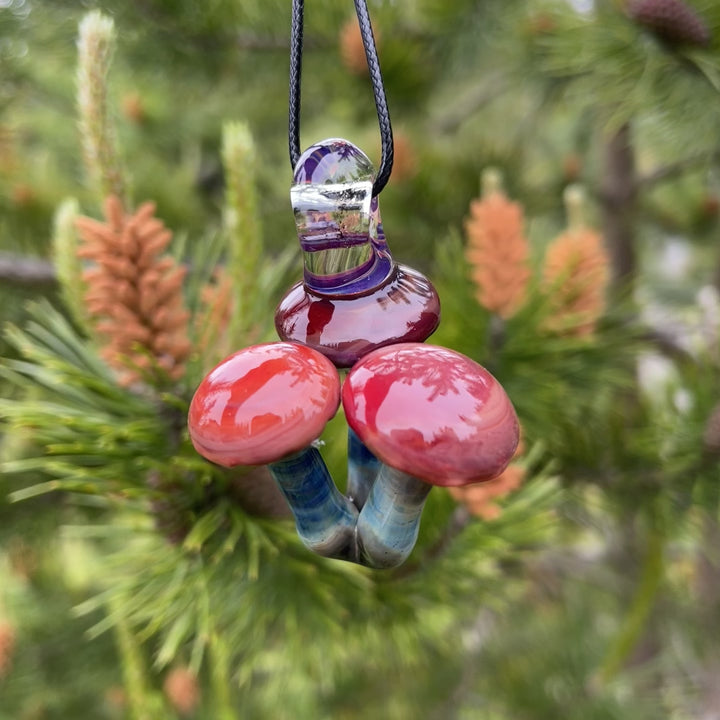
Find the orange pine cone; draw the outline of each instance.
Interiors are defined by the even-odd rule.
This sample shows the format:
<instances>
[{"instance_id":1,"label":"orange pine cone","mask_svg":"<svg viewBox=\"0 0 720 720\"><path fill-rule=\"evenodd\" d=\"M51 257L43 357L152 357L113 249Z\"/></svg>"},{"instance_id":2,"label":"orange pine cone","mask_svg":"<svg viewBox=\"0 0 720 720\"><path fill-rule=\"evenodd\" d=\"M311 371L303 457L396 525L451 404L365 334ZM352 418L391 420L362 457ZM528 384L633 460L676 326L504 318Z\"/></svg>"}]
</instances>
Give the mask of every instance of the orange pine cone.
<instances>
[{"instance_id":1,"label":"orange pine cone","mask_svg":"<svg viewBox=\"0 0 720 720\"><path fill-rule=\"evenodd\" d=\"M116 685L106 688L104 695L105 702L115 711L122 711L126 709L128 702L127 694L123 687Z\"/></svg>"},{"instance_id":2,"label":"orange pine cone","mask_svg":"<svg viewBox=\"0 0 720 720\"><path fill-rule=\"evenodd\" d=\"M9 671L15 646L15 631L8 621L0 620L0 678L4 677Z\"/></svg>"},{"instance_id":3,"label":"orange pine cone","mask_svg":"<svg viewBox=\"0 0 720 720\"><path fill-rule=\"evenodd\" d=\"M202 309L198 314L196 320L197 346L202 350L212 350L208 357L203 358L212 365L231 352L229 347L225 347L228 339L223 336L230 323L233 307L233 288L232 279L229 274L223 267L215 272L211 282L202 289L201 295Z\"/></svg>"},{"instance_id":4,"label":"orange pine cone","mask_svg":"<svg viewBox=\"0 0 720 720\"><path fill-rule=\"evenodd\" d=\"M358 75L368 74L368 69L366 57L360 29L357 19L353 17L344 24L340 31L339 38L339 46L341 59L346 68L352 73ZM376 45L380 44L377 34L375 37Z\"/></svg>"},{"instance_id":5,"label":"orange pine cone","mask_svg":"<svg viewBox=\"0 0 720 720\"><path fill-rule=\"evenodd\" d=\"M530 277L528 244L523 229L523 213L520 204L510 201L499 189L494 189L470 204L471 216L465 223L467 239L466 257L472 268L472 277L477 287L476 298L481 305L504 318L510 317L523 303Z\"/></svg>"},{"instance_id":6,"label":"orange pine cone","mask_svg":"<svg viewBox=\"0 0 720 720\"><path fill-rule=\"evenodd\" d=\"M123 96L121 106L123 114L131 121L137 124L142 124L147 118L146 108L140 93L136 91L132 91Z\"/></svg>"},{"instance_id":7,"label":"orange pine cone","mask_svg":"<svg viewBox=\"0 0 720 720\"><path fill-rule=\"evenodd\" d=\"M411 141L407 134L401 130L396 130L394 134L394 158L391 178L391 182L401 182L411 179L416 175L418 167L417 157Z\"/></svg>"},{"instance_id":8,"label":"orange pine cone","mask_svg":"<svg viewBox=\"0 0 720 720\"><path fill-rule=\"evenodd\" d=\"M544 285L550 297L551 314L545 326L551 331L566 335L589 336L594 332L598 320L604 312L606 303L605 294L609 279L609 261L600 234L585 228L569 229L553 241L546 251L543 275Z\"/></svg>"},{"instance_id":9,"label":"orange pine cone","mask_svg":"<svg viewBox=\"0 0 720 720\"><path fill-rule=\"evenodd\" d=\"M196 675L190 669L183 667L176 667L169 672L165 679L163 687L166 696L173 707L182 715L190 715L196 710L200 700L200 689Z\"/></svg>"},{"instance_id":10,"label":"orange pine cone","mask_svg":"<svg viewBox=\"0 0 720 720\"><path fill-rule=\"evenodd\" d=\"M213 282L204 287L201 294L202 305L207 309L207 316L203 323L205 332L208 330L208 326L212 326L221 331L226 327L230 320L232 308L232 281L228 273L222 267L214 273Z\"/></svg>"},{"instance_id":11,"label":"orange pine cone","mask_svg":"<svg viewBox=\"0 0 720 720\"><path fill-rule=\"evenodd\" d=\"M18 183L11 189L11 200L14 205L21 209L26 209L32 207L38 200L38 194L34 187L27 183Z\"/></svg>"},{"instance_id":12,"label":"orange pine cone","mask_svg":"<svg viewBox=\"0 0 720 720\"><path fill-rule=\"evenodd\" d=\"M110 365L118 370L122 384L131 384L157 372L174 379L182 377L191 346L186 334L189 316L184 306L181 288L186 271L170 257L160 257L171 241L171 232L154 215L154 203L145 203L132 215L125 214L121 201L116 196L109 196L105 203L105 223L84 216L76 221L82 240L78 255L94 264L83 273L88 286L86 297L88 310L95 321L95 329L105 343L101 353Z\"/></svg>"},{"instance_id":13,"label":"orange pine cone","mask_svg":"<svg viewBox=\"0 0 720 720\"><path fill-rule=\"evenodd\" d=\"M502 512L500 507L492 500L502 498L520 487L526 475L525 469L517 463L513 463L506 468L501 475L492 480L461 487L449 487L448 489L452 497L458 502L464 504L472 515L488 520L496 519ZM522 437L513 458L518 458L524 453L525 447Z\"/></svg>"}]
</instances>

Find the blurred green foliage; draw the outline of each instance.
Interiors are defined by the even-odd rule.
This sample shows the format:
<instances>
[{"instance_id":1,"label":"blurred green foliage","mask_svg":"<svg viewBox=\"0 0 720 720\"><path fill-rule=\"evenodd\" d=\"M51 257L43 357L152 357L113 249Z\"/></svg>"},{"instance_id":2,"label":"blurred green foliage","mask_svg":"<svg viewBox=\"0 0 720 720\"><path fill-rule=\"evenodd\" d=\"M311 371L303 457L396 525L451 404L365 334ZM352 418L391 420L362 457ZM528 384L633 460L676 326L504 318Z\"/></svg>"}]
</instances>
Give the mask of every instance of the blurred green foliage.
<instances>
[{"instance_id":1,"label":"blurred green foliage","mask_svg":"<svg viewBox=\"0 0 720 720\"><path fill-rule=\"evenodd\" d=\"M440 291L444 318L432 342L455 348L487 366L507 388L524 426L526 482L494 521L470 519L443 490L430 494L417 549L403 568L381 573L312 556L299 544L289 521L257 518L237 498L242 478L210 466L194 454L183 426L187 403L205 368L194 356L185 383L161 392L129 393L99 358L96 338L63 306L53 282L0 281L4 333L0 409L0 720L213 718L397 719L694 718L717 714L717 625L720 602L719 512L720 384L718 285L720 6L710 0L691 2L712 33L709 47L669 46L629 19L619 1L413 0L370 4L393 122L405 154L382 197L383 224L396 259L429 272ZM0 3L0 253L48 260L55 210L68 196L77 198L81 212L98 218L101 200L83 170L75 98L77 25L94 8L113 17L119 39L109 81L110 103L134 202L157 201L157 214L175 233L173 252L190 266L186 300L196 314L216 266L252 254L252 265L237 291L249 316L233 328L235 346L272 337L272 314L280 292L300 272L294 263L295 229L288 200L287 85L290 3L276 0L87 0L9 0ZM636 260L631 286L615 285L607 312L591 339L556 336L543 329L548 310L539 282L544 248L565 226L561 191L569 182L583 182L591 196L590 225L607 226L608 214L628 214ZM369 78L351 73L340 58L339 30L352 15L352 4L321 0L306 7L302 145L327 137L348 137L378 161L379 142ZM525 207L534 274L528 302L503 324L478 304L464 254L463 223L487 166L500 168L507 194ZM617 207L609 181L609 142L621 128L631 128L629 192ZM253 168L223 166L223 129L236 120L247 124L257 158ZM164 685L173 667L189 667L198 677L199 704L185 715ZM345 479L345 423L339 415L325 430L323 452L340 487ZM240 230L227 221L233 186L249 198Z\"/></svg>"}]
</instances>

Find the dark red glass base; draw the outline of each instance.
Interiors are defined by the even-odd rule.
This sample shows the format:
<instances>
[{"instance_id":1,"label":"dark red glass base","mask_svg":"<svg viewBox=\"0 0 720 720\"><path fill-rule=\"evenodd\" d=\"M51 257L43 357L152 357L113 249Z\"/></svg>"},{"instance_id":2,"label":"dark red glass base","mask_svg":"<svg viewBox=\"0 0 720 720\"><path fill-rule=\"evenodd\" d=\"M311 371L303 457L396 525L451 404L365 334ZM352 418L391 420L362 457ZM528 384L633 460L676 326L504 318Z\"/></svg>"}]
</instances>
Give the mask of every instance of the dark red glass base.
<instances>
[{"instance_id":1,"label":"dark red glass base","mask_svg":"<svg viewBox=\"0 0 720 720\"><path fill-rule=\"evenodd\" d=\"M359 359L374 349L397 343L425 341L438 327L440 316L440 305L438 295L432 284L423 274L406 266L397 265L394 271L382 285L367 293L347 296L322 295L311 292L302 282L293 286L280 303L275 314L275 324L279 337L284 340L300 342L321 352L338 367L350 367Z\"/></svg>"}]
</instances>

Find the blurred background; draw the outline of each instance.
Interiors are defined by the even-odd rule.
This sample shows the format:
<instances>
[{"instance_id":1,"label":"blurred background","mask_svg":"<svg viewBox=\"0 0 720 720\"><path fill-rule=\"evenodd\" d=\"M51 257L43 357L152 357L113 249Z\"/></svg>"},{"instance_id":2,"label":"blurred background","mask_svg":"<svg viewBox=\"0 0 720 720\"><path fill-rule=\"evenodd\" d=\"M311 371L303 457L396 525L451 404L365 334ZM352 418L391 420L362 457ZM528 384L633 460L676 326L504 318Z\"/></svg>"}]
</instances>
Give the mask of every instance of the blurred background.
<instances>
[{"instance_id":1,"label":"blurred background","mask_svg":"<svg viewBox=\"0 0 720 720\"><path fill-rule=\"evenodd\" d=\"M432 490L417 547L405 566L381 572L314 556L302 547L278 497L260 495L261 470L224 472L195 455L184 428L188 403L203 374L228 352L274 336L273 308L302 271L288 192L292 177L287 148L290 0L85 0L0 0L0 456L0 720L232 718L538 720L546 719L720 719L720 244L720 3L712 0L377 0L369 2L395 135L395 166L381 200L384 228L395 259L428 273L440 292L443 322L430 341L465 353L492 371L515 403L524 437L516 459L498 480L459 492ZM347 137L379 163L379 135L371 87L352 2L314 0L306 9L301 146L327 137ZM345 422L337 416L324 433L323 453L339 486L345 483ZM140 257L111 244L119 235L141 245L151 234L157 241Z\"/></svg>"}]
</instances>

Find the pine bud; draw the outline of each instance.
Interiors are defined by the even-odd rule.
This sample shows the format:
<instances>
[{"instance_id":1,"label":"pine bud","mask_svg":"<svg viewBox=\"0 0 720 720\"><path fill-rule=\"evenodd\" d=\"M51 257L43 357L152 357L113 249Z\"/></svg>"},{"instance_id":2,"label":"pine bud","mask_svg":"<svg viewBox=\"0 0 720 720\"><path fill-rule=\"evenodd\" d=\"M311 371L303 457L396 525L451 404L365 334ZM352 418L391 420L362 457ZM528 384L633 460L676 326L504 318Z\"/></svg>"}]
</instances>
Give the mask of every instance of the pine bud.
<instances>
[{"instance_id":1,"label":"pine bud","mask_svg":"<svg viewBox=\"0 0 720 720\"><path fill-rule=\"evenodd\" d=\"M490 169L483 174L483 199L473 201L471 205L471 216L465 223L467 239L466 257L472 269L472 277L477 287L476 298L481 305L504 318L510 317L523 303L530 275L528 264L529 250L523 227L523 213L520 204L509 201L500 188L499 175Z\"/></svg>"},{"instance_id":2,"label":"pine bud","mask_svg":"<svg viewBox=\"0 0 720 720\"><path fill-rule=\"evenodd\" d=\"M687 4L681 0L632 0L628 7L628 13L631 19L643 26L659 38L671 44L684 44L700 46L707 46L711 39L710 30L701 17Z\"/></svg>"},{"instance_id":3,"label":"pine bud","mask_svg":"<svg viewBox=\"0 0 720 720\"><path fill-rule=\"evenodd\" d=\"M352 73L358 75L368 75L368 66L361 31L357 19L353 17L345 23L341 29L339 37L340 56L345 67ZM378 44L379 38L375 36L376 44Z\"/></svg>"},{"instance_id":4,"label":"pine bud","mask_svg":"<svg viewBox=\"0 0 720 720\"><path fill-rule=\"evenodd\" d=\"M212 282L203 287L201 294L201 307L196 316L195 328L196 332L198 349L202 353L204 366L209 368L213 367L224 357L230 354L231 350L227 330L230 324L233 310L234 289L231 275L223 268L219 268L213 275Z\"/></svg>"},{"instance_id":5,"label":"pine bud","mask_svg":"<svg viewBox=\"0 0 720 720\"><path fill-rule=\"evenodd\" d=\"M230 297L230 319L227 331L229 340L235 347L248 344L260 306L264 310L267 299L260 291L259 278L262 265L263 246L262 231L259 212L259 200L255 179L258 162L255 144L249 128L246 123L227 123L223 129L222 155L226 181L225 204L225 225L228 243L227 271L232 279Z\"/></svg>"},{"instance_id":6,"label":"pine bud","mask_svg":"<svg viewBox=\"0 0 720 720\"><path fill-rule=\"evenodd\" d=\"M567 182L576 182L582 173L582 158L576 153L570 153L563 158L562 166L563 176Z\"/></svg>"},{"instance_id":7,"label":"pine bud","mask_svg":"<svg viewBox=\"0 0 720 720\"><path fill-rule=\"evenodd\" d=\"M597 322L605 310L605 294L609 278L609 261L600 235L585 226L583 215L584 196L580 188L572 186L565 193L568 218L568 229L554 240L546 250L543 275L545 288L550 300L551 315L547 322L547 329L564 335L587 336L594 332Z\"/></svg>"},{"instance_id":8,"label":"pine bud","mask_svg":"<svg viewBox=\"0 0 720 720\"><path fill-rule=\"evenodd\" d=\"M171 241L172 234L154 215L154 203L145 203L134 214L126 215L118 198L110 195L105 202L106 223L83 217L75 221L83 241L78 249L77 254L95 264L82 275L88 287L85 299L97 333L105 343L100 353L119 373L120 383L127 385L146 379L149 371L158 381L164 378L179 379L185 372L185 362L191 350L187 335L188 312L184 308L181 285L186 271L171 258L161 255Z\"/></svg>"},{"instance_id":9,"label":"pine bud","mask_svg":"<svg viewBox=\"0 0 720 720\"><path fill-rule=\"evenodd\" d=\"M452 497L465 505L470 513L485 520L493 520L498 518L502 512L501 508L494 500L502 498L518 488L522 483L526 474L525 469L518 465L510 465L500 476L492 480L459 488L449 488Z\"/></svg>"},{"instance_id":10,"label":"pine bud","mask_svg":"<svg viewBox=\"0 0 720 720\"><path fill-rule=\"evenodd\" d=\"M27 183L22 182L13 186L11 190L11 200L13 205L20 210L32 208L38 201L38 194L35 188L31 185Z\"/></svg>"},{"instance_id":11,"label":"pine bud","mask_svg":"<svg viewBox=\"0 0 720 720\"><path fill-rule=\"evenodd\" d=\"M114 685L109 687L105 690L104 697L105 702L114 713L122 712L126 710L128 703L127 693L124 688L118 685Z\"/></svg>"},{"instance_id":12,"label":"pine bud","mask_svg":"<svg viewBox=\"0 0 720 720\"><path fill-rule=\"evenodd\" d=\"M553 16L550 13L539 11L529 17L526 25L528 33L533 37L546 35L555 31L557 27L557 22Z\"/></svg>"},{"instance_id":13,"label":"pine bud","mask_svg":"<svg viewBox=\"0 0 720 720\"><path fill-rule=\"evenodd\" d=\"M0 679L6 676L9 671L15 647L16 638L14 629L10 623L6 620L0 620Z\"/></svg>"},{"instance_id":14,"label":"pine bud","mask_svg":"<svg viewBox=\"0 0 720 720\"><path fill-rule=\"evenodd\" d=\"M99 189L102 197L112 194L124 199L125 182L116 140L116 131L111 119L108 100L107 77L115 48L117 36L112 18L98 11L93 11L85 15L79 26L77 83L78 91L77 97L85 164L90 179Z\"/></svg>"},{"instance_id":15,"label":"pine bud","mask_svg":"<svg viewBox=\"0 0 720 720\"><path fill-rule=\"evenodd\" d=\"M123 96L121 104L123 115L132 122L138 125L144 123L147 118L147 113L143 99L139 92L134 91L128 93Z\"/></svg>"},{"instance_id":16,"label":"pine bud","mask_svg":"<svg viewBox=\"0 0 720 720\"><path fill-rule=\"evenodd\" d=\"M488 521L498 518L503 510L493 501L503 498L518 488L522 483L526 475L526 469L516 462L509 465L500 476L489 481L458 487L452 487L448 488L451 495L457 502L464 504L470 514ZM525 451L525 445L521 438L513 458L517 460Z\"/></svg>"},{"instance_id":17,"label":"pine bud","mask_svg":"<svg viewBox=\"0 0 720 720\"><path fill-rule=\"evenodd\" d=\"M169 672L166 677L163 686L165 694L173 708L182 715L187 716L191 715L197 708L200 700L200 689L196 675L189 668L183 667L176 667Z\"/></svg>"},{"instance_id":18,"label":"pine bud","mask_svg":"<svg viewBox=\"0 0 720 720\"><path fill-rule=\"evenodd\" d=\"M394 135L394 157L392 173L390 182L403 182L412 178L416 175L418 166L417 157L415 150L411 141L407 134L401 130L395 130Z\"/></svg>"}]
</instances>

